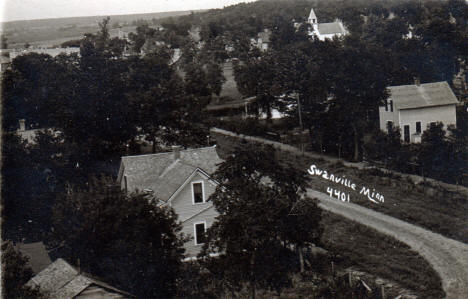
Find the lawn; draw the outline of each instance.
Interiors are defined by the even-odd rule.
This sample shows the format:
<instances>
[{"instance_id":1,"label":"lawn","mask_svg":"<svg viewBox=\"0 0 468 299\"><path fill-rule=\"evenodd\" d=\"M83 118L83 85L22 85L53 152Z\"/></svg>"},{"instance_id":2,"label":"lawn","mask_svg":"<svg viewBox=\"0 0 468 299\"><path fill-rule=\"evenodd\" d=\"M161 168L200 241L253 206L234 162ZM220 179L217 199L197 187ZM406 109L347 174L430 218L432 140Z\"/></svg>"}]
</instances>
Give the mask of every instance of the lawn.
<instances>
[{"instance_id":1,"label":"lawn","mask_svg":"<svg viewBox=\"0 0 468 299\"><path fill-rule=\"evenodd\" d=\"M330 195L330 191L333 189L332 197L336 198L340 191L345 194L346 200L355 203L420 226L456 240L468 243L468 199L455 192L451 192L435 186L416 185L409 179L396 175L386 174L376 169L363 170L345 166L341 163L333 163L322 161L315 161L309 158L302 158L302 163L295 164L300 168L307 169L313 164L319 169L328 171L328 178L332 173L335 177L347 179L348 185L356 184L355 190L340 183L336 183L317 175L309 175L310 187ZM364 195L369 187L369 194ZM384 196L383 200L376 197ZM375 195L372 197L373 191Z\"/></svg>"},{"instance_id":2,"label":"lawn","mask_svg":"<svg viewBox=\"0 0 468 299\"><path fill-rule=\"evenodd\" d=\"M283 151L279 156L281 161L290 163L294 167L303 171L310 169L311 165L315 165L317 170L327 171L328 179L323 178L324 172L320 175L308 175L310 187L329 195L327 189L332 192L332 197L336 198L338 194L345 193L345 199L349 201L386 214L419 226L453 239L463 242L468 244L468 198L460 192L447 191L440 186L416 184L409 179L396 175L384 173L377 169L368 169L364 170L353 167L344 166L342 162L329 162L320 158L314 158L304 155ZM227 153L237 145L242 145L245 140L218 134L213 135L217 142L219 151ZM363 186L369 189L369 196L361 193ZM335 183L336 178L341 178L341 182ZM332 173L334 177L334 181L329 180ZM341 183L346 179L346 186ZM381 199L377 200L377 192ZM355 184L355 191L351 186ZM371 201L369 197L375 201Z\"/></svg>"},{"instance_id":3,"label":"lawn","mask_svg":"<svg viewBox=\"0 0 468 299\"><path fill-rule=\"evenodd\" d=\"M238 90L237 87L234 77L233 67L232 62L225 62L223 65L223 74L227 81L223 84L221 94L220 92L220 97L228 97L234 100L239 100L243 98L243 97Z\"/></svg>"},{"instance_id":4,"label":"lawn","mask_svg":"<svg viewBox=\"0 0 468 299\"><path fill-rule=\"evenodd\" d=\"M395 282L399 285L414 292L421 298L444 298L445 294L442 288L440 277L432 268L425 259L410 249L407 245L374 230L368 227L328 212L324 212L322 222L324 229L322 240L326 248L338 254L343 257L342 262L337 265L341 268L354 267L352 268ZM399 288L395 286L394 288L386 288L386 294L388 298L393 298L397 296L397 292Z\"/></svg>"}]
</instances>

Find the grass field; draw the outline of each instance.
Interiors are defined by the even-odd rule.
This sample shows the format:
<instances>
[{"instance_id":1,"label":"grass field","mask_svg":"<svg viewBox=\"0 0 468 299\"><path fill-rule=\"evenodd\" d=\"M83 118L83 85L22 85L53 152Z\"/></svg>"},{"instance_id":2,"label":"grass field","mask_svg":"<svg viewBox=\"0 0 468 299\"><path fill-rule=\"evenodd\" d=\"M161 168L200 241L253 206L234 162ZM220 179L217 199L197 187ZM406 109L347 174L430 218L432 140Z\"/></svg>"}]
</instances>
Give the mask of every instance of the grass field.
<instances>
[{"instance_id":1,"label":"grass field","mask_svg":"<svg viewBox=\"0 0 468 299\"><path fill-rule=\"evenodd\" d=\"M314 161L309 158L303 161L309 165L314 164L321 170L327 170L329 174L333 173L335 177L346 178L356 185L356 191L339 183L332 182L316 175L310 177L310 184L313 189L329 194L330 189L337 190L349 195L350 201L425 228L468 244L468 199L457 193L426 186L416 185L411 181L398 176L388 176L377 170L361 170L354 168L346 167L340 163L331 163L323 161ZM369 188L370 195L374 192L384 196L384 201L376 203L371 201L368 196L361 193L363 187ZM304 169L310 168L304 164ZM336 198L334 192L332 196Z\"/></svg>"},{"instance_id":2,"label":"grass field","mask_svg":"<svg viewBox=\"0 0 468 299\"><path fill-rule=\"evenodd\" d=\"M444 298L445 296L439 276L424 259L406 245L367 227L327 212L323 212L321 224L324 228L322 239L323 245L335 261L334 268L337 277L345 276L347 271L355 272L372 290L372 294L379 294L381 286L384 286L386 298L394 298L401 294L418 296L418 298ZM293 280L294 287L285 289L280 296L273 292L262 290L258 290L257 298L263 299L270 298L323 298L316 296L318 290L332 275L330 257L319 255L311 260L312 264L310 269L303 275L296 275ZM227 296L224 298L250 298L248 290L244 290L234 296ZM337 294L339 298L347 298L343 295ZM328 296L324 298L332 298Z\"/></svg>"},{"instance_id":3,"label":"grass field","mask_svg":"<svg viewBox=\"0 0 468 299\"><path fill-rule=\"evenodd\" d=\"M234 79L233 67L231 62L225 62L223 65L223 74L226 78L226 82L223 84L222 89L220 96L221 97L228 97L234 100L239 100L243 98L239 91L238 91L236 83Z\"/></svg>"},{"instance_id":4,"label":"grass field","mask_svg":"<svg viewBox=\"0 0 468 299\"><path fill-rule=\"evenodd\" d=\"M339 162L329 162L320 158L316 159L306 156L297 155L289 152L281 152L280 159L284 162L288 162L295 168L305 171L313 164L320 170L326 170L328 175L332 174L336 177L345 178L356 185L355 190L340 183L336 183L316 175L308 175L311 188L327 194L327 188L344 192L351 202L364 206L419 226L453 239L468 243L468 198L459 192L450 192L438 186L417 185L410 180L397 175L386 174L376 169L370 169L364 170L345 166ZM228 152L243 142L239 138L215 135L220 150ZM370 197L374 191L384 196L383 202L373 203L365 194L360 194L362 187L369 188ZM337 197L333 191L333 197Z\"/></svg>"},{"instance_id":5,"label":"grass field","mask_svg":"<svg viewBox=\"0 0 468 299\"><path fill-rule=\"evenodd\" d=\"M343 257L343 262L337 266L344 268L351 267L397 283L399 285L414 292L421 298L444 298L440 277L432 268L425 259L412 250L405 244L365 226L324 211L322 223L324 230L322 238L326 248L329 249ZM396 292L399 288L386 288L386 293L389 299L397 296Z\"/></svg>"}]
</instances>

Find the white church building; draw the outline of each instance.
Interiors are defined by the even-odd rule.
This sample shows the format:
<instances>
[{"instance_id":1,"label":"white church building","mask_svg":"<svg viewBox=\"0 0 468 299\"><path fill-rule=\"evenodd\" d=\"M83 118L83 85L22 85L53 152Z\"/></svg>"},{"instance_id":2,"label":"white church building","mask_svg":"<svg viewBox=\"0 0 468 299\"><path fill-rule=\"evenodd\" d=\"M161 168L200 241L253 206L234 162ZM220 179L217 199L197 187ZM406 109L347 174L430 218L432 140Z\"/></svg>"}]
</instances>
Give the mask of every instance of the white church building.
<instances>
[{"instance_id":1,"label":"white church building","mask_svg":"<svg viewBox=\"0 0 468 299\"><path fill-rule=\"evenodd\" d=\"M319 40L323 41L326 39L331 39L335 36L340 37L346 35L348 32L341 21L337 19L333 22L329 23L319 23L316 15L313 9L311 9L308 19L308 23L310 24L312 28L309 32L309 35L313 36L315 35Z\"/></svg>"}]
</instances>

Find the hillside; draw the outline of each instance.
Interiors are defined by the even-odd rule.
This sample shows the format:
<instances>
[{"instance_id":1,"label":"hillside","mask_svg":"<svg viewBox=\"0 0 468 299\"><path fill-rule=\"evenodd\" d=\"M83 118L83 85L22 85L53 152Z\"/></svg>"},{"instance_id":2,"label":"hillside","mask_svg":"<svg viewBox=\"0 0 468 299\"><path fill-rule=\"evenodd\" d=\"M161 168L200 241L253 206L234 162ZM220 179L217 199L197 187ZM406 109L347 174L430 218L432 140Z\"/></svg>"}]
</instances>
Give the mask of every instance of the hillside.
<instances>
[{"instance_id":1,"label":"hillside","mask_svg":"<svg viewBox=\"0 0 468 299\"><path fill-rule=\"evenodd\" d=\"M9 48L17 47L27 43L38 46L52 46L71 39L78 38L84 34L90 32L95 32L98 28L98 24L105 16L85 16L81 17L57 18L49 19L27 20L3 22L0 26L8 40ZM136 24L140 21L149 21L156 23L161 19L186 15L190 14L193 11L175 11L167 12L120 15L111 15L111 24L119 23L119 25L127 26ZM195 12L202 12L203 10Z\"/></svg>"}]
</instances>

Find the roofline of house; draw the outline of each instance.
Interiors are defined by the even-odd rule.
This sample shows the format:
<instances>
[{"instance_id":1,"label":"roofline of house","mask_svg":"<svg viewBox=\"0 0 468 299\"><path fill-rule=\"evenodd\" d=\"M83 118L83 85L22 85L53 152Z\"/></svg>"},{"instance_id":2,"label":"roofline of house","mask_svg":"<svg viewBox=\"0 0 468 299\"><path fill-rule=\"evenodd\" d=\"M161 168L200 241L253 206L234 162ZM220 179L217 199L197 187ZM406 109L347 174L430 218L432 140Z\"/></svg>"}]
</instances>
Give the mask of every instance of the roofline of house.
<instances>
[{"instance_id":1,"label":"roofline of house","mask_svg":"<svg viewBox=\"0 0 468 299\"><path fill-rule=\"evenodd\" d=\"M396 104L396 108L399 110L408 110L424 108L435 107L447 106L454 105L458 105L458 103L447 103L443 104L429 105L420 106L416 107L404 108L399 108Z\"/></svg>"},{"instance_id":2,"label":"roofline of house","mask_svg":"<svg viewBox=\"0 0 468 299\"><path fill-rule=\"evenodd\" d=\"M121 159L134 157L138 157L153 156L165 154L172 153L171 151L167 151L169 152L165 152L150 154L138 155L134 155L122 156ZM182 151L185 152L198 150L205 149L214 148L217 146L215 145L211 146L203 147L199 148L189 149L181 150L182 153Z\"/></svg>"}]
</instances>

